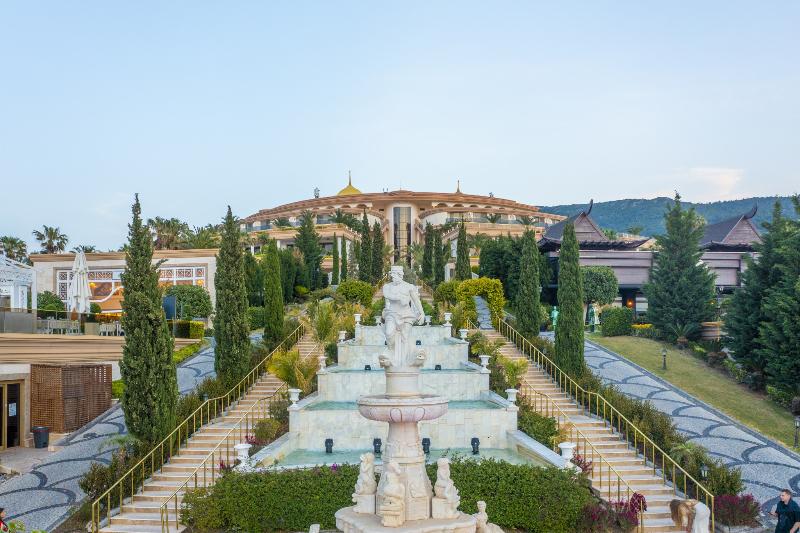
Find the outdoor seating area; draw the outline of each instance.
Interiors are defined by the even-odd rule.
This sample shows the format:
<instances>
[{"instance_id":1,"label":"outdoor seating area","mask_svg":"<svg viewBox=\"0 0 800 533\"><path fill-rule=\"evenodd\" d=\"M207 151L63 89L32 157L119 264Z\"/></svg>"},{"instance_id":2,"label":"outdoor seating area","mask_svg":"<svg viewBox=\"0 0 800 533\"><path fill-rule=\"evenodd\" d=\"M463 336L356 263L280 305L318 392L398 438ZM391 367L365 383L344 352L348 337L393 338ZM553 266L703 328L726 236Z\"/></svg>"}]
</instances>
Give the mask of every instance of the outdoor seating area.
<instances>
[{"instance_id":1,"label":"outdoor seating area","mask_svg":"<svg viewBox=\"0 0 800 533\"><path fill-rule=\"evenodd\" d=\"M37 319L37 325L36 332L42 334L61 334L74 335L81 334L80 320L52 319Z\"/></svg>"}]
</instances>

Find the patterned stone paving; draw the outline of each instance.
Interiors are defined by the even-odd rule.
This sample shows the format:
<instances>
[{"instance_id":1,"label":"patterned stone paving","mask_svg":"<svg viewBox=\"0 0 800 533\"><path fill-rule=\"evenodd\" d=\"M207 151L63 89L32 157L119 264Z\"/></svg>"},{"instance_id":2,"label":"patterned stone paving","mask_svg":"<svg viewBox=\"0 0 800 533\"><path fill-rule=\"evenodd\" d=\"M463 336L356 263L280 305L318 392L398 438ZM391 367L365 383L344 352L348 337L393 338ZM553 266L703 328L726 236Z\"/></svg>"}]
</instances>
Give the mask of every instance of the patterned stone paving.
<instances>
[{"instance_id":1,"label":"patterned stone paving","mask_svg":"<svg viewBox=\"0 0 800 533\"><path fill-rule=\"evenodd\" d=\"M121 408L117 405L80 430L53 444L64 447L50 456L32 471L13 478L0 485L0 507L5 508L10 519L19 519L26 524L28 531L35 529L50 531L67 518L71 509L83 499L85 495L77 483L93 461L109 463L112 450L107 448L100 450L106 438L127 433ZM201 380L214 375L214 353L212 344L178 366L178 385L181 393L190 392Z\"/></svg>"}]
</instances>

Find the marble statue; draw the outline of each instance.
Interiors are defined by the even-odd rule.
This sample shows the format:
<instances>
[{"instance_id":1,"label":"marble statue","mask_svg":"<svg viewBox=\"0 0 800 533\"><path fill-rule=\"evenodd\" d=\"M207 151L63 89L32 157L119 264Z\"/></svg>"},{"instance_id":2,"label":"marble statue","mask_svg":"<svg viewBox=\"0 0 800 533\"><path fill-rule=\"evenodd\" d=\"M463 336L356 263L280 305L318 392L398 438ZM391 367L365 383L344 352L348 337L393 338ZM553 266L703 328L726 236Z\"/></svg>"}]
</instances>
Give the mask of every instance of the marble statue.
<instances>
[{"instance_id":1,"label":"marble statue","mask_svg":"<svg viewBox=\"0 0 800 533\"><path fill-rule=\"evenodd\" d=\"M503 533L503 530L498 526L488 522L488 515L486 512L486 501L478 501L477 503L478 513L473 515L477 521L476 533Z\"/></svg>"},{"instance_id":2,"label":"marble statue","mask_svg":"<svg viewBox=\"0 0 800 533\"><path fill-rule=\"evenodd\" d=\"M369 452L360 456L360 470L358 479L355 487L355 491L352 496L352 501L356 504L354 510L356 513L365 514L375 514L375 507L377 484L375 480L374 464L375 458L373 453Z\"/></svg>"},{"instance_id":3,"label":"marble statue","mask_svg":"<svg viewBox=\"0 0 800 533\"><path fill-rule=\"evenodd\" d=\"M459 493L455 485L450 476L450 470L449 459L445 458L441 458L437 460L437 478L434 487L434 491L435 495L432 500L432 517L436 519L449 519L454 518L459 515L458 507L460 503L460 498Z\"/></svg>"},{"instance_id":4,"label":"marble statue","mask_svg":"<svg viewBox=\"0 0 800 533\"><path fill-rule=\"evenodd\" d=\"M392 266L390 272L391 282L385 284L382 289L385 300L385 306L382 314L383 322L383 329L387 343L388 355L384 354L379 357L380 365L385 368L415 366L421 366L424 362L424 353L420 350L414 351L415 346L411 337L412 326L416 323L420 324L424 323L425 316L417 287L403 280L403 268L399 266Z\"/></svg>"},{"instance_id":5,"label":"marble statue","mask_svg":"<svg viewBox=\"0 0 800 533\"><path fill-rule=\"evenodd\" d=\"M551 311L551 322L553 330L554 331L556 330L559 313L558 307L554 306Z\"/></svg>"},{"instance_id":6,"label":"marble statue","mask_svg":"<svg viewBox=\"0 0 800 533\"><path fill-rule=\"evenodd\" d=\"M386 465L385 470L386 482L382 489L382 502L379 510L382 517L382 525L385 527L401 527L405 521L405 503L406 489L400 478L400 468L397 462L391 461Z\"/></svg>"}]
</instances>

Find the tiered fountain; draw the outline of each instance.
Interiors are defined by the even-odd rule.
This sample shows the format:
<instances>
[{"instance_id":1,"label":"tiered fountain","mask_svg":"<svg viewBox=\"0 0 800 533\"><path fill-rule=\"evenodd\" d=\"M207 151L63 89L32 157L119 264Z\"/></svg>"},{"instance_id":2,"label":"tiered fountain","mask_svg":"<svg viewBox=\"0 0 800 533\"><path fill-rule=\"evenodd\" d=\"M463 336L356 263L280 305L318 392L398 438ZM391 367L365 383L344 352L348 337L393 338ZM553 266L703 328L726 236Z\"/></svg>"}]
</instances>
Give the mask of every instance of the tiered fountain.
<instances>
[{"instance_id":1,"label":"tiered fountain","mask_svg":"<svg viewBox=\"0 0 800 533\"><path fill-rule=\"evenodd\" d=\"M424 321L424 314L416 287L403 281L403 267L392 267L390 274L393 280L382 288L386 304L382 316L387 349L377 357L379 364L386 372L386 394L361 396L357 402L360 414L370 420L389 423L389 430L383 458L384 467L378 485L374 479L374 458L371 453L362 455L361 472L353 498L355 506L341 509L336 514L337 527L345 533L375 533L383 531L424 533L475 533L477 521L475 517L460 512L458 492L449 476L448 459L439 459L435 495L425 469L425 454L420 444L419 421L436 420L448 411L448 400L443 396L420 393L420 369L427 358L424 349L413 344L411 334L413 323Z\"/></svg>"}]
</instances>

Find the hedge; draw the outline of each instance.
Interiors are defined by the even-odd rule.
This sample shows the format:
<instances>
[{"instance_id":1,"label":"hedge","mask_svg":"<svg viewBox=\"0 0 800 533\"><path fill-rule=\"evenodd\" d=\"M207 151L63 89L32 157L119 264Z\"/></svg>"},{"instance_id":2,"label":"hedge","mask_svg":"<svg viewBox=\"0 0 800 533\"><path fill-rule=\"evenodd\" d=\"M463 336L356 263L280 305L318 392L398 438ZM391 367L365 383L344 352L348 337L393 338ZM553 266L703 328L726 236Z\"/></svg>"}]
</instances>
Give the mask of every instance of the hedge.
<instances>
[{"instance_id":1,"label":"hedge","mask_svg":"<svg viewBox=\"0 0 800 533\"><path fill-rule=\"evenodd\" d=\"M457 295L457 289L460 283L460 280L450 280L452 281L443 282L438 285L434 291L434 298L436 302L445 303L452 305L456 304L458 300Z\"/></svg>"},{"instance_id":2,"label":"hedge","mask_svg":"<svg viewBox=\"0 0 800 533\"><path fill-rule=\"evenodd\" d=\"M265 313L264 307L256 306L248 307L248 313L249 325L251 330L255 329L259 329L264 327Z\"/></svg>"},{"instance_id":3,"label":"hedge","mask_svg":"<svg viewBox=\"0 0 800 533\"><path fill-rule=\"evenodd\" d=\"M626 307L612 307L604 310L601 314L601 330L603 336L611 336L630 335L632 331L633 315L632 310Z\"/></svg>"},{"instance_id":4,"label":"hedge","mask_svg":"<svg viewBox=\"0 0 800 533\"><path fill-rule=\"evenodd\" d=\"M456 294L459 300L464 302L468 305L474 306L473 296L482 296L487 302L493 322L502 317L505 304L506 303L504 295L503 286L500 280L490 278L483 277L475 279L465 280L460 283L456 289Z\"/></svg>"},{"instance_id":5,"label":"hedge","mask_svg":"<svg viewBox=\"0 0 800 533\"><path fill-rule=\"evenodd\" d=\"M168 320L167 322L169 330L175 333L175 338L182 338L199 339L203 338L205 330L205 326L203 322L198 321L178 320Z\"/></svg>"},{"instance_id":6,"label":"hedge","mask_svg":"<svg viewBox=\"0 0 800 533\"><path fill-rule=\"evenodd\" d=\"M372 298L375 291L373 286L367 282L356 280L350 280L348 279L337 286L336 292L348 301L358 303L368 308L372 302Z\"/></svg>"},{"instance_id":7,"label":"hedge","mask_svg":"<svg viewBox=\"0 0 800 533\"><path fill-rule=\"evenodd\" d=\"M358 475L358 465L343 465L336 467L323 467L304 470L271 470L260 473L226 473L211 489L188 492L183 500L182 519L197 531L228 530L255 532L307 530L310 525L317 523L324 529L335 529L334 514L338 509L352 505L351 497ZM451 458L451 476L460 493L461 501L460 510L469 514L477 512L476 501L487 501L487 511L491 521L505 528L516 528L534 533L564 533L576 531L584 507L592 501L587 479L571 471L527 465L514 465L501 461L486 459L477 462L458 456ZM435 483L436 467L434 463L427 467L429 477Z\"/></svg>"}]
</instances>

